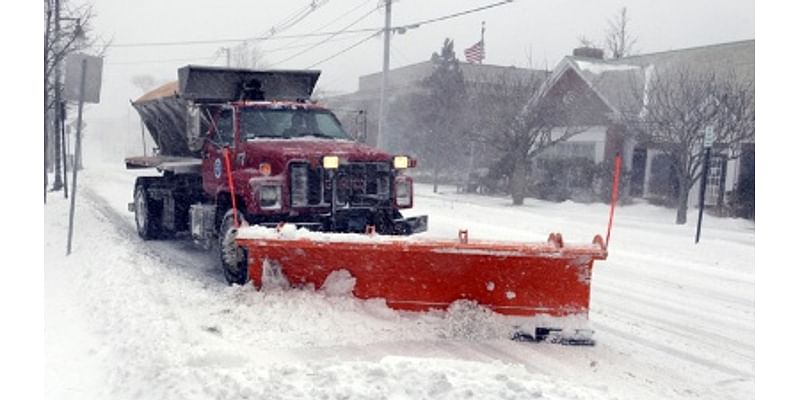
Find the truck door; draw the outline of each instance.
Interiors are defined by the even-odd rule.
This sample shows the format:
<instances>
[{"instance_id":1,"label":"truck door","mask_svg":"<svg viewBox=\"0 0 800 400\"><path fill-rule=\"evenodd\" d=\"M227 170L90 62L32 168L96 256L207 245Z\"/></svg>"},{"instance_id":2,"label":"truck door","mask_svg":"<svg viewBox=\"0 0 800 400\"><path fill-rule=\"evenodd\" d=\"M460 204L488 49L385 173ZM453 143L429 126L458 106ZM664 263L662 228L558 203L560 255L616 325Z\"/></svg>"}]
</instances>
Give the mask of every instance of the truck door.
<instances>
[{"instance_id":1,"label":"truck door","mask_svg":"<svg viewBox=\"0 0 800 400\"><path fill-rule=\"evenodd\" d=\"M207 140L203 151L203 161L202 165L203 183L205 192L211 195L216 195L220 190L224 190L227 186L227 179L225 162L223 150L227 145L231 150L230 157L233 157L234 143L234 111L232 107L221 107L215 111L211 111L211 126L209 132L209 140ZM233 159L231 159L231 165L233 168Z\"/></svg>"}]
</instances>

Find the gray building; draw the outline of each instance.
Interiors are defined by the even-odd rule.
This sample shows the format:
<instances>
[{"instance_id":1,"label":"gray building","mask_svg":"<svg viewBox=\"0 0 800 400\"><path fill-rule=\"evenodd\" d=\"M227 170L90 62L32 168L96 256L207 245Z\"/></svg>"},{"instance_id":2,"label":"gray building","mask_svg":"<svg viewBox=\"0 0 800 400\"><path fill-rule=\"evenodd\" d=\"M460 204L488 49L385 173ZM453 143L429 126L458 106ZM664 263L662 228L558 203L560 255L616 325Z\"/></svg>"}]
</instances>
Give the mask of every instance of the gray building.
<instances>
[{"instance_id":1,"label":"gray building","mask_svg":"<svg viewBox=\"0 0 800 400\"><path fill-rule=\"evenodd\" d=\"M598 98L605 122L596 126L549 151L546 156L553 157L579 154L598 162L609 160L617 151L622 154L624 167L630 175L628 194L658 202L670 203L675 198L675 177L664 155L658 150L638 142L622 123L623 114L638 113L644 110L652 84L657 78L679 73L707 75L713 74L719 79L731 79L740 83L753 83L751 90L755 90L755 39L632 56L614 60L604 60L601 55L577 50L572 56L565 57L556 67L543 86L539 95L545 97L557 88L566 85L589 91ZM717 154L711 161L705 204L723 210L727 204L726 194L749 197L744 208L735 213L749 217L754 217L755 139L738 145L735 158ZM698 206L699 185L694 185L689 192L689 207Z\"/></svg>"},{"instance_id":2,"label":"gray building","mask_svg":"<svg viewBox=\"0 0 800 400\"><path fill-rule=\"evenodd\" d=\"M322 98L318 100L336 112L352 133L362 136L366 142L372 145L376 145L382 76L380 72L359 77L358 91L353 93ZM433 73L434 65L430 60L397 68L389 70L387 94L387 113L392 113L395 102L404 96L412 96L425 90L422 81ZM497 76L506 75L522 78L536 76L543 80L546 71L507 66L461 63L460 67L463 73L465 84L472 87L496 83ZM390 150L397 141L392 138L391 128L389 128L383 145ZM367 115L364 123L363 115Z\"/></svg>"},{"instance_id":3,"label":"gray building","mask_svg":"<svg viewBox=\"0 0 800 400\"><path fill-rule=\"evenodd\" d=\"M544 83L531 95L541 99L565 93L565 88L587 91L595 100L592 106L596 112L595 125L540 155L539 159L583 157L596 163L607 162L618 152L623 155L623 165L629 176L629 184L625 189L627 195L668 203L674 196L674 178L659 151L637 141L621 122L621 114L641 109L648 93L648 85L655 75L677 70L698 71L732 77L743 82L755 82L755 40L742 41L630 56L614 60L603 59L602 51L594 49L579 49L559 62L552 72L496 65L460 64L466 84L474 88L498 83L500 77L536 78ZM737 157L717 156L712 160L705 204L723 208L732 193L745 198L745 207L738 215L753 217L755 209L755 142L740 143ZM375 145L381 92L381 72L360 77L358 90L354 93L324 98L320 101L333 109L351 131L368 143ZM424 92L423 80L433 72L433 63L427 61L390 70L387 94L387 112L396 123L386 125L382 146L391 151L403 151L403 119L414 117L398 115L400 100ZM470 169L489 166L498 155L488 148L468 149L469 144L465 143L465 149L453 149L462 153L464 161L456 168L462 170L469 160ZM695 185L690 193L690 207L697 206L699 185ZM534 177L537 163L534 159Z\"/></svg>"},{"instance_id":4,"label":"gray building","mask_svg":"<svg viewBox=\"0 0 800 400\"><path fill-rule=\"evenodd\" d=\"M431 170L435 160L428 160L419 149L425 143L410 143L409 140L421 140L419 132L409 132L416 117L409 104L427 89L422 82L434 72L434 65L430 60L393 69L389 71L386 110L387 117L380 145L390 152L408 154L418 159L418 166L414 172L416 178L424 181L430 178ZM376 73L360 77L358 91L349 94L320 98L318 101L334 111L348 130L362 141L372 145L378 145L377 140L382 74ZM448 154L447 167L440 171L439 182L459 184L465 182L470 171L485 170L499 157L490 145L471 142L465 137L462 145L454 147L452 153ZM543 82L547 76L546 71L508 66L462 63L458 64L463 74L465 86L472 92L479 91L483 85L497 85L499 81L511 81L529 79Z\"/></svg>"}]
</instances>

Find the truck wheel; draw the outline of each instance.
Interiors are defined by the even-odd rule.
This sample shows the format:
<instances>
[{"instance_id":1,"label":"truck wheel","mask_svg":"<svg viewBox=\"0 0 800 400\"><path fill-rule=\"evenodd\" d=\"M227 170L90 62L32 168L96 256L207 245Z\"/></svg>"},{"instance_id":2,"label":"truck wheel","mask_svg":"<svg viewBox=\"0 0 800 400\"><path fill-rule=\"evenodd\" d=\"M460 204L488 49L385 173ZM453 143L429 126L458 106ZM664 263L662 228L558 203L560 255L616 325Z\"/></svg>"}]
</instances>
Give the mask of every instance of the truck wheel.
<instances>
[{"instance_id":1,"label":"truck wheel","mask_svg":"<svg viewBox=\"0 0 800 400\"><path fill-rule=\"evenodd\" d=\"M221 219L219 231L219 246L221 265L225 279L230 284L235 284L244 285L248 278L247 274L248 270L247 265L247 253L245 249L236 245L234 238L235 238L237 230L234 223L233 209L227 211ZM239 210L237 210L239 218L241 224L245 222L244 214Z\"/></svg>"},{"instance_id":2,"label":"truck wheel","mask_svg":"<svg viewBox=\"0 0 800 400\"><path fill-rule=\"evenodd\" d=\"M159 234L160 212L157 202L150 197L147 192L148 185L146 181L137 181L134 194L134 211L137 230L140 237L145 240L157 239Z\"/></svg>"}]
</instances>

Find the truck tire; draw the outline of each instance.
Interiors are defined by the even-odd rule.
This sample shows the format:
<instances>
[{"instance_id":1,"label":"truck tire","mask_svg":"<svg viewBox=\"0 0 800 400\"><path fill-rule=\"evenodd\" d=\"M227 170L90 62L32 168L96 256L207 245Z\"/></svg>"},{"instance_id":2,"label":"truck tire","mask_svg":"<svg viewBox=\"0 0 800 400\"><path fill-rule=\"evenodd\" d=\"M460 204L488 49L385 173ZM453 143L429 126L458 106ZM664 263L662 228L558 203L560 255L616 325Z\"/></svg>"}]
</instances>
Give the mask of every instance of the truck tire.
<instances>
[{"instance_id":1,"label":"truck tire","mask_svg":"<svg viewBox=\"0 0 800 400\"><path fill-rule=\"evenodd\" d=\"M232 285L235 284L243 285L248 281L247 253L246 249L237 246L234 240L237 230L234 223L233 215L233 209L229 209L221 219L219 230L219 252L222 271L227 282ZM244 215L241 210L237 210L241 225L246 221Z\"/></svg>"},{"instance_id":2,"label":"truck tire","mask_svg":"<svg viewBox=\"0 0 800 400\"><path fill-rule=\"evenodd\" d=\"M161 203L152 199L148 193L147 189L152 182L146 179L137 179L134 192L134 208L135 220L138 234L142 239L147 240L157 239L160 233Z\"/></svg>"}]
</instances>

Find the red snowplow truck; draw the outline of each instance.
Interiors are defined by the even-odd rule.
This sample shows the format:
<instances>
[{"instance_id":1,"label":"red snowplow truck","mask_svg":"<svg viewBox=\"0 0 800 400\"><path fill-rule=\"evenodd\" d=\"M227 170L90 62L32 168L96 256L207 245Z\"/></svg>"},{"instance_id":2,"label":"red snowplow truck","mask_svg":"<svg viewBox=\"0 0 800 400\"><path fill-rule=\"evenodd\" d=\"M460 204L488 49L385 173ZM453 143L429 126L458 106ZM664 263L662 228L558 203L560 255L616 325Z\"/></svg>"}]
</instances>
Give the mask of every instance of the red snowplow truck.
<instances>
[{"instance_id":1,"label":"red snowplow truck","mask_svg":"<svg viewBox=\"0 0 800 400\"><path fill-rule=\"evenodd\" d=\"M399 211L413 206L413 180L403 172L416 164L409 156L391 154L353 141L332 112L309 101L320 71L249 70L189 65L178 70L178 79L147 93L132 103L157 146L156 155L126 158L127 169L154 168L163 174L156 177L139 177L135 183L133 203L129 204L140 236L145 240L156 239L191 238L206 245L219 244L219 255L224 275L229 283L245 284L247 277L246 253L234 240L239 224L270 226L287 223L322 232L364 232L368 229L387 235L408 235L427 230L427 216L404 218Z\"/></svg>"},{"instance_id":2,"label":"red snowplow truck","mask_svg":"<svg viewBox=\"0 0 800 400\"><path fill-rule=\"evenodd\" d=\"M251 283L261 289L264 279L283 278L291 285L323 287L330 278L352 282L352 294L359 298L382 298L389 307L402 310L448 309L454 302L476 303L506 317L515 338L537 341L548 339L565 344L592 344L591 331L584 326L588 319L593 262L607 258L606 240L597 235L589 245L566 246L560 234L552 233L544 244L470 240L466 230L460 231L457 240L404 237L427 229L427 216L404 218L399 211L413 206L413 181L403 172L416 163L406 155L393 155L352 141L332 112L309 101L319 71L262 71L191 66L179 69L179 80L148 93L133 103L160 150L156 156L126 158L128 168L157 168L162 176L137 178L131 205L139 235L145 239L188 237L206 244L217 244L224 277L230 283ZM620 176L617 159L615 181Z\"/></svg>"}]
</instances>

